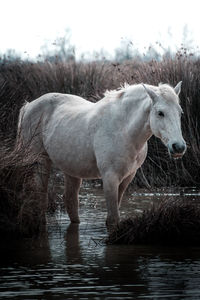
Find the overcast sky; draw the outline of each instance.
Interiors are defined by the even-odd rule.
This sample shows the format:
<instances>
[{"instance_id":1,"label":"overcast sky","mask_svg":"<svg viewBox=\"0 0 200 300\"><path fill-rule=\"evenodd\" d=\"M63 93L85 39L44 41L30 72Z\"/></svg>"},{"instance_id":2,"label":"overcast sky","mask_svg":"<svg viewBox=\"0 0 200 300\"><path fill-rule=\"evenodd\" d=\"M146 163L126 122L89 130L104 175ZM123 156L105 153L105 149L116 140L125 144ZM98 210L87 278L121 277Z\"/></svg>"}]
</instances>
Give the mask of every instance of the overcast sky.
<instances>
[{"instance_id":1,"label":"overcast sky","mask_svg":"<svg viewBox=\"0 0 200 300\"><path fill-rule=\"evenodd\" d=\"M75 45L78 53L89 51L104 49L111 52L120 45L120 42L125 39L131 40L135 48L142 49L150 44L159 41L166 48L169 44L172 48L175 46L180 46L183 36L183 28L187 24L189 32L189 37L194 40L195 45L200 45L200 19L199 14L200 2L197 0L150 0L77 0L2 0L0 3L1 14L0 21L0 54L11 48L26 55L33 57L41 52L41 46L47 43L53 47L53 43L55 39L64 35L66 29L71 29L71 43Z\"/></svg>"}]
</instances>

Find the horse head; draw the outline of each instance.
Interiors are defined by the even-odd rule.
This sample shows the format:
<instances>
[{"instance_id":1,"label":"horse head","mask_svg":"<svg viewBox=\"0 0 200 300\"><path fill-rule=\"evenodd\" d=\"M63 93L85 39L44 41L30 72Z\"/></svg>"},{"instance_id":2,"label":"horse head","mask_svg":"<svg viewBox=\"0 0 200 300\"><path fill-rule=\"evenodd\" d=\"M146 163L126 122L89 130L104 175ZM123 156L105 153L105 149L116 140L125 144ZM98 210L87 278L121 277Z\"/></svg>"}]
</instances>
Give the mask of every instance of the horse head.
<instances>
[{"instance_id":1,"label":"horse head","mask_svg":"<svg viewBox=\"0 0 200 300\"><path fill-rule=\"evenodd\" d=\"M174 158L181 158L186 150L186 143L183 138L181 128L181 117L182 111L181 107L179 103L179 96L181 89L181 82L180 82L173 88L166 84L160 84L157 90L153 89L151 86L143 85L147 93L151 100L150 121L150 127L153 134L157 137L161 139L168 149L170 155Z\"/></svg>"}]
</instances>

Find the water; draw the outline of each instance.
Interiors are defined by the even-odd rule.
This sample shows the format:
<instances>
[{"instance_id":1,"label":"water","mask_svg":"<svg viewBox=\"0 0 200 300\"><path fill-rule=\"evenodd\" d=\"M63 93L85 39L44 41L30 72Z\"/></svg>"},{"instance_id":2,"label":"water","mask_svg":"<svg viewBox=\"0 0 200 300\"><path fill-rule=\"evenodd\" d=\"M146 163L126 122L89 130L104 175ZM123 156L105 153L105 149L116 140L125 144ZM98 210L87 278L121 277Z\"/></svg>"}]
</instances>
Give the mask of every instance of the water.
<instances>
[{"instance_id":1,"label":"water","mask_svg":"<svg viewBox=\"0 0 200 300\"><path fill-rule=\"evenodd\" d=\"M120 245L107 246L103 243L107 233L105 227L106 208L101 189L84 188L81 192L81 204L80 209L81 225L70 225L67 217L64 213L60 213L55 216L48 216L48 231L36 240L10 241L2 241L0 248L0 299L122 299L200 299L200 248L194 247L186 247L134 246ZM168 193L157 193L156 197L147 192L135 194L129 194L123 202L121 210L122 216L130 215L134 209L137 213L141 213L143 209L149 207L153 202L160 201L162 197L168 197ZM200 195L188 193L188 197L193 201L198 199ZM170 197L179 197L179 193L171 193Z\"/></svg>"}]
</instances>

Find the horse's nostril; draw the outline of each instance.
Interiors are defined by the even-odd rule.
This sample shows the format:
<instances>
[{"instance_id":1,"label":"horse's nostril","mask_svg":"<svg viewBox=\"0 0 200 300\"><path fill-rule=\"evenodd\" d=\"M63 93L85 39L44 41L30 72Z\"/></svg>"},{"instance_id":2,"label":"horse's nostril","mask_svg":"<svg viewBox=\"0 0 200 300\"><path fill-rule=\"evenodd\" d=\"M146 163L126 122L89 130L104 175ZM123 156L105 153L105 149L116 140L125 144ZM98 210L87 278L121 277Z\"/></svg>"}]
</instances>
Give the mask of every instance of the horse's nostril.
<instances>
[{"instance_id":1,"label":"horse's nostril","mask_svg":"<svg viewBox=\"0 0 200 300\"><path fill-rule=\"evenodd\" d=\"M172 148L175 153L176 151L176 143L174 143L173 145L172 143Z\"/></svg>"},{"instance_id":2,"label":"horse's nostril","mask_svg":"<svg viewBox=\"0 0 200 300\"><path fill-rule=\"evenodd\" d=\"M173 142L172 147L173 151L176 153L180 153L184 152L185 148L185 145L184 144L174 143Z\"/></svg>"}]
</instances>

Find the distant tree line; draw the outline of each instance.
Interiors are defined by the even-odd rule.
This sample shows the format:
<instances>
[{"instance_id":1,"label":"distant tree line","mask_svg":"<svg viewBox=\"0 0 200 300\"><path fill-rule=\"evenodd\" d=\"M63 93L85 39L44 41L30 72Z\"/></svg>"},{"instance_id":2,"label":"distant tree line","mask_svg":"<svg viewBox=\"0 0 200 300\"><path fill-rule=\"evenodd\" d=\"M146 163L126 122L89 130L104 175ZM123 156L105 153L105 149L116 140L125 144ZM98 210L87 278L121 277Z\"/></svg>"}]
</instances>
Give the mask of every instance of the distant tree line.
<instances>
[{"instance_id":1,"label":"distant tree line","mask_svg":"<svg viewBox=\"0 0 200 300\"><path fill-rule=\"evenodd\" d=\"M18 60L29 61L31 60L36 61L62 62L77 61L111 61L119 63L132 60L140 62L147 62L153 60L160 61L164 58L174 57L180 52L186 55L198 57L200 53L198 48L193 41L191 32L189 30L187 24L183 29L183 33L182 42L179 48L172 49L169 45L165 46L161 40L151 44L142 51L142 53L134 43L134 42L126 38L122 39L119 46L115 50L113 55L109 54L105 49L101 49L92 53L88 52L81 55L81 57L77 58L76 51L76 46L71 43L71 31L68 29L66 29L65 34L61 37L56 38L54 41L49 41L44 43L41 47L41 53L34 59L27 58L29 56L24 57L14 49L8 49L6 53L0 54L0 63L8 61L14 61ZM170 27L168 30L168 40L173 39Z\"/></svg>"}]
</instances>

